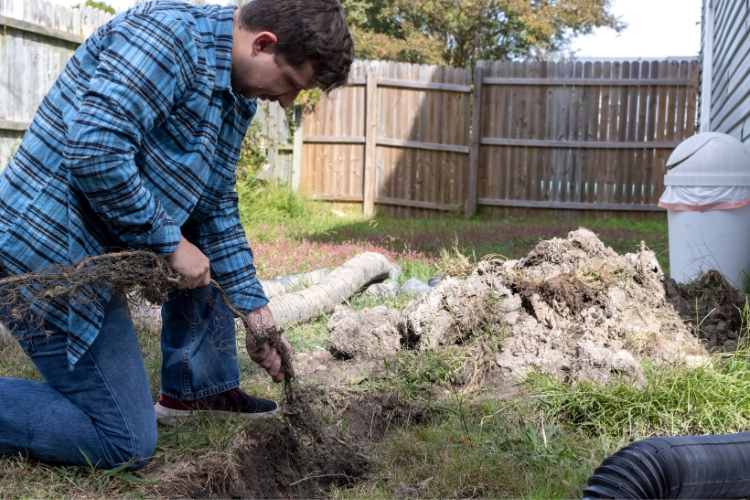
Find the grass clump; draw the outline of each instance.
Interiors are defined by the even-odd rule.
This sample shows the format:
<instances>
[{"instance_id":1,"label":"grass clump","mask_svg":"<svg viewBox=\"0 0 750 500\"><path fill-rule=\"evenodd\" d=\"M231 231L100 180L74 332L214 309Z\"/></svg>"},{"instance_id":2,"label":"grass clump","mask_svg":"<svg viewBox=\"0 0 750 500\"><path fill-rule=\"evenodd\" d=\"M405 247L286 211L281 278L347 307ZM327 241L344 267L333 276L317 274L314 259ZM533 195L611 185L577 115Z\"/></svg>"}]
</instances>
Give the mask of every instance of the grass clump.
<instances>
[{"instance_id":1,"label":"grass clump","mask_svg":"<svg viewBox=\"0 0 750 500\"><path fill-rule=\"evenodd\" d=\"M457 278L464 279L470 275L474 270L476 266L476 256L473 252L469 254L466 250L461 250L458 245L458 239L455 239L452 248L453 249L441 248L439 253L440 257L435 264L438 274Z\"/></svg>"},{"instance_id":2,"label":"grass clump","mask_svg":"<svg viewBox=\"0 0 750 500\"><path fill-rule=\"evenodd\" d=\"M537 408L556 421L570 423L594 436L641 438L654 435L672 435L719 434L743 431L750 427L750 349L743 347L726 360L714 356L713 362L703 363L696 367L680 366L658 366L644 363L645 387L637 387L632 383L622 381L606 386L587 381L580 381L570 387L536 372L527 379L527 389L536 396Z\"/></svg>"}]
</instances>

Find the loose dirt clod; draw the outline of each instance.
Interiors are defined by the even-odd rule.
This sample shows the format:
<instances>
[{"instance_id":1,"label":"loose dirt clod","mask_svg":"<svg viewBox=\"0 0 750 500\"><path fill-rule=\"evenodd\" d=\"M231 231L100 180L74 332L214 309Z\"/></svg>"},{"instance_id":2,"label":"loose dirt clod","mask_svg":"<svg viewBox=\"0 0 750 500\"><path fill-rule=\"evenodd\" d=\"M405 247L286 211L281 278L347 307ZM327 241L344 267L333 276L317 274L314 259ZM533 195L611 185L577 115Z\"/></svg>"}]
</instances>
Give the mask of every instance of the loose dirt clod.
<instances>
[{"instance_id":1,"label":"loose dirt clod","mask_svg":"<svg viewBox=\"0 0 750 500\"><path fill-rule=\"evenodd\" d=\"M410 347L420 350L431 350L443 345L452 345L482 331L488 322L492 321L496 313L490 288L477 277L461 280L449 277L442 280L430 291L407 307L398 322L398 329L404 342Z\"/></svg>"},{"instance_id":2,"label":"loose dirt clod","mask_svg":"<svg viewBox=\"0 0 750 500\"><path fill-rule=\"evenodd\" d=\"M389 357L395 356L401 347L401 337L395 325L401 315L398 310L381 305L374 308L368 308L356 313L350 306L337 306L328 323L332 348L347 357L362 359L380 359L384 356Z\"/></svg>"},{"instance_id":3,"label":"loose dirt clod","mask_svg":"<svg viewBox=\"0 0 750 500\"><path fill-rule=\"evenodd\" d=\"M714 270L710 270L700 275L695 281L685 284L679 284L669 278L665 279L665 288L668 299L682 316L689 319L688 326L694 334L707 343L707 347L711 349L730 349L736 344L742 325L741 311L745 304L745 297L736 289L728 283L722 274Z\"/></svg>"}]
</instances>

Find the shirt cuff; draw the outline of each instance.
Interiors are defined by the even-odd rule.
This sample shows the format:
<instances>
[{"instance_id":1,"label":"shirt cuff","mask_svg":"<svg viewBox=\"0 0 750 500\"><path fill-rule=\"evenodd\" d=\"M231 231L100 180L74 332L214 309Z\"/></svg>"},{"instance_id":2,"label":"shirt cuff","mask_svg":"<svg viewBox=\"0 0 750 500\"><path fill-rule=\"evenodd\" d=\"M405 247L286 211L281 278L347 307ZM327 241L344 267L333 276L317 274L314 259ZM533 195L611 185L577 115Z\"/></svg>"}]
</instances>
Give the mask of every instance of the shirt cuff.
<instances>
[{"instance_id":1,"label":"shirt cuff","mask_svg":"<svg viewBox=\"0 0 750 500\"><path fill-rule=\"evenodd\" d=\"M152 231L138 243L148 248L153 251L158 255L165 258L172 254L177 248L179 244L181 236L181 230L170 218L165 217L163 223Z\"/></svg>"},{"instance_id":2,"label":"shirt cuff","mask_svg":"<svg viewBox=\"0 0 750 500\"><path fill-rule=\"evenodd\" d=\"M259 280L255 276L245 282L243 289L229 294L229 297L235 308L245 314L261 308L268 304L269 300L266 295Z\"/></svg>"}]
</instances>

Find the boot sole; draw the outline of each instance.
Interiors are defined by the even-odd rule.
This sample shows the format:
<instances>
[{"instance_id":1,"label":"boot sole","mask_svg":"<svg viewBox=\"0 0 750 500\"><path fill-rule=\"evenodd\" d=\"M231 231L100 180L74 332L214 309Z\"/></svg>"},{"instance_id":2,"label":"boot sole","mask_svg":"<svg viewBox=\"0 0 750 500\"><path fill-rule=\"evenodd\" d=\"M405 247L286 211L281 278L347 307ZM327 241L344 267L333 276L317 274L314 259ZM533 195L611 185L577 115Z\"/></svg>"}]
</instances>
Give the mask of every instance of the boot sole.
<instances>
[{"instance_id":1,"label":"boot sole","mask_svg":"<svg viewBox=\"0 0 750 500\"><path fill-rule=\"evenodd\" d=\"M163 424L171 424L183 421L188 421L196 419L201 415L209 415L224 418L241 418L247 420L256 420L274 418L279 415L279 407L269 412L255 413L244 413L216 410L180 410L168 408L157 402L154 406L157 422Z\"/></svg>"}]
</instances>

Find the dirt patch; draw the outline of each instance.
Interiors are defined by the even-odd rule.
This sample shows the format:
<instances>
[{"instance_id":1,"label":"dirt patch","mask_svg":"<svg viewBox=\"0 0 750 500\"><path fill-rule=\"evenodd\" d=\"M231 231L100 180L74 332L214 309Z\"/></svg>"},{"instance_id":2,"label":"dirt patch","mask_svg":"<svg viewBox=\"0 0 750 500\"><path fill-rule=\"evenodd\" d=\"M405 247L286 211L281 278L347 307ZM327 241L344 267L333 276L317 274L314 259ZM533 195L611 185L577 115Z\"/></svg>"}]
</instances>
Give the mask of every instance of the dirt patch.
<instances>
[{"instance_id":1,"label":"dirt patch","mask_svg":"<svg viewBox=\"0 0 750 500\"><path fill-rule=\"evenodd\" d=\"M344 486L353 483L367 471L370 447L385 436L389 429L413 423L423 422L430 418L432 412L418 403L401 400L396 394L371 393L356 395L350 393L305 387L305 399L317 412L308 418L318 418L321 414L327 423L322 426L320 439L316 439L280 422L254 427L248 430L238 446L218 459L213 457L180 468L157 486L158 492L167 497L220 498L324 498L333 485Z\"/></svg>"}]
</instances>

